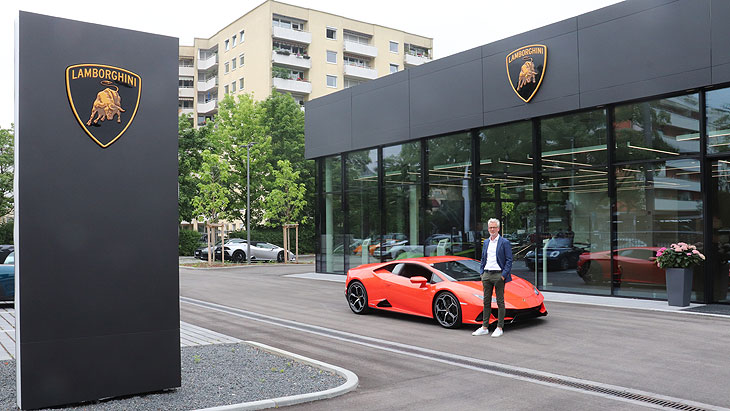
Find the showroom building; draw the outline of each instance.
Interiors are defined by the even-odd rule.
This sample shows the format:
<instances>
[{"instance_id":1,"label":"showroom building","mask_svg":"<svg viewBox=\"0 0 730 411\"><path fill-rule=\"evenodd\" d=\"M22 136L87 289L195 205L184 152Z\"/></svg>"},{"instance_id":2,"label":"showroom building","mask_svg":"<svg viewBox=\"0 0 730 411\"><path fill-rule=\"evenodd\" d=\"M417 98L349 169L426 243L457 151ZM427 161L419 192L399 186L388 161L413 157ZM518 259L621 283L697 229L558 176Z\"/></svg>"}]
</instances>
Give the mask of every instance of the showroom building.
<instances>
[{"instance_id":1,"label":"showroom building","mask_svg":"<svg viewBox=\"0 0 730 411\"><path fill-rule=\"evenodd\" d=\"M639 0L623 2L403 71L306 103L306 157L317 161L316 272L342 273L363 263L391 260L410 256L452 254L478 258L489 217L502 220L502 234L512 242L515 259L512 273L535 283L541 290L666 300L665 273L654 262L657 249L679 242L696 245L708 258L693 270L692 301L727 303L730 250L730 41L730 3L705 0Z\"/></svg>"}]
</instances>

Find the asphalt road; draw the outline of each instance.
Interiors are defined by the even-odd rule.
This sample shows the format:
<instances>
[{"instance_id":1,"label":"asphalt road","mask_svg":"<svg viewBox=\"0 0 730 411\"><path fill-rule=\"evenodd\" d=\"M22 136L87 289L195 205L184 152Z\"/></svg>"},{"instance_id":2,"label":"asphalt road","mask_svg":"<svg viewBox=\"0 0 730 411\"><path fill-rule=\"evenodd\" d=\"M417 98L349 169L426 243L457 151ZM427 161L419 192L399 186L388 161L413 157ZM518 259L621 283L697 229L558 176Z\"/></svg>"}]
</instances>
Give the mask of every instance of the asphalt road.
<instances>
[{"instance_id":1,"label":"asphalt road","mask_svg":"<svg viewBox=\"0 0 730 411\"><path fill-rule=\"evenodd\" d=\"M541 372L644 392L651 397L668 396L672 400L685 400L713 406L730 408L727 386L730 381L730 318L559 303L546 304L550 315L525 323L506 326L503 338L471 337L472 327L456 330L444 330L431 320L382 312L361 316L352 313L345 300L343 283L288 277L287 274L313 272L313 265L271 265L205 270L180 269L181 296L245 310L252 315L237 315L181 302L182 320L245 340L253 340L351 370L359 376L360 384L356 390L341 397L293 407L298 410L330 410L353 409L393 410L478 409L520 410L535 409L562 410L590 409L594 410L645 409L642 405L552 384L539 384L523 378L486 371L477 365L486 361L524 369L528 372ZM254 320L254 313L270 316L271 321ZM437 361L450 355L455 361ZM308 325L320 327L299 329ZM362 335L373 339L365 342Z\"/></svg>"}]
</instances>

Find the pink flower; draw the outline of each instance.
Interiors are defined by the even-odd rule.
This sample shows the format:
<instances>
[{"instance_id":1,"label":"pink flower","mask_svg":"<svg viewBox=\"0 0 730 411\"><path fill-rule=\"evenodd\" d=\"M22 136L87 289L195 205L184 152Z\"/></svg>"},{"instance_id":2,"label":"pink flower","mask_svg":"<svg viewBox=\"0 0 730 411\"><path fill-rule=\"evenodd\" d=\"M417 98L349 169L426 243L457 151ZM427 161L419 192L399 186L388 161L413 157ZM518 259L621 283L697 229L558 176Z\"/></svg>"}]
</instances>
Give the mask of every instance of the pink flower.
<instances>
[{"instance_id":1,"label":"pink flower","mask_svg":"<svg viewBox=\"0 0 730 411\"><path fill-rule=\"evenodd\" d=\"M659 257L663 255L662 251L660 249L658 252L657 250L656 257Z\"/></svg>"},{"instance_id":2,"label":"pink flower","mask_svg":"<svg viewBox=\"0 0 730 411\"><path fill-rule=\"evenodd\" d=\"M688 256L691 256L693 254L689 252L685 254Z\"/></svg>"}]
</instances>

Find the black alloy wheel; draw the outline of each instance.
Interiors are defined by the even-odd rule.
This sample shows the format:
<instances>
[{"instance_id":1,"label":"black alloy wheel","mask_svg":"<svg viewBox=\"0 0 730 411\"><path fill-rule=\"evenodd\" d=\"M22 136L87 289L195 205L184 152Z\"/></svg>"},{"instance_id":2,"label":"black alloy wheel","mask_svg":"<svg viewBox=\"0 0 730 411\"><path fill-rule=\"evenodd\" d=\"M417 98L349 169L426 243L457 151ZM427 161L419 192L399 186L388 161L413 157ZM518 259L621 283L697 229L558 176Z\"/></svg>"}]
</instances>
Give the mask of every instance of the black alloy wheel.
<instances>
[{"instance_id":1,"label":"black alloy wheel","mask_svg":"<svg viewBox=\"0 0 730 411\"><path fill-rule=\"evenodd\" d=\"M458 328L462 325L462 313L460 304L457 298L450 292L444 292L439 294L438 294L433 304L433 312L435 318L441 326L451 329Z\"/></svg>"},{"instance_id":2,"label":"black alloy wheel","mask_svg":"<svg viewBox=\"0 0 730 411\"><path fill-rule=\"evenodd\" d=\"M245 254L243 251L239 250L238 250L234 252L232 257L232 261L236 263L240 263L246 260Z\"/></svg>"},{"instance_id":3,"label":"black alloy wheel","mask_svg":"<svg viewBox=\"0 0 730 411\"><path fill-rule=\"evenodd\" d=\"M368 306L368 299L367 292L364 286L361 282L357 281L352 281L348 287L347 292L347 298L349 306L355 314L365 314L370 310Z\"/></svg>"},{"instance_id":4,"label":"black alloy wheel","mask_svg":"<svg viewBox=\"0 0 730 411\"><path fill-rule=\"evenodd\" d=\"M277 262L280 263L284 261L284 253L285 252L281 251L277 254Z\"/></svg>"}]
</instances>

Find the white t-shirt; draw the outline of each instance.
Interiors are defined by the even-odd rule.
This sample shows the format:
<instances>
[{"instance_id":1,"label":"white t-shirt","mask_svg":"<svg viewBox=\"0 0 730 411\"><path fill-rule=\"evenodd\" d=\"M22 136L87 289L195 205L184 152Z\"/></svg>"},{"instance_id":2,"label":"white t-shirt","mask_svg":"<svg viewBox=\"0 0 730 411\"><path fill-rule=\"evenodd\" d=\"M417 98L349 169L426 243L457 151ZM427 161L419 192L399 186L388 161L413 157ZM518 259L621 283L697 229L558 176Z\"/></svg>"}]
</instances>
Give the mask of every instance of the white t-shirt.
<instances>
[{"instance_id":1,"label":"white t-shirt","mask_svg":"<svg viewBox=\"0 0 730 411\"><path fill-rule=\"evenodd\" d=\"M487 250L487 261L485 265L485 270L493 270L491 271L497 270L502 271L501 267L497 264L496 252L498 244L500 237L501 236L497 235L494 240L491 240L491 236L487 241L489 242Z\"/></svg>"}]
</instances>

